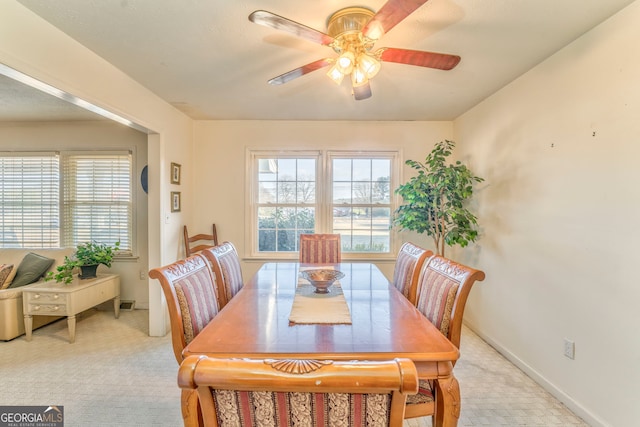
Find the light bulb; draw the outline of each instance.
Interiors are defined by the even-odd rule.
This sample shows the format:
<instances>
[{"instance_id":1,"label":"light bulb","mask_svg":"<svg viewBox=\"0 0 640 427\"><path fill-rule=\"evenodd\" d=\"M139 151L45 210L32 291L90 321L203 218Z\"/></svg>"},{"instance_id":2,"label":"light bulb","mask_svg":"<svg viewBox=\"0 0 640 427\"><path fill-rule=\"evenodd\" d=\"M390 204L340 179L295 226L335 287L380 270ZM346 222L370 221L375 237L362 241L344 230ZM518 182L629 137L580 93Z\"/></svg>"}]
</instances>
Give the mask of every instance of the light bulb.
<instances>
[{"instance_id":1,"label":"light bulb","mask_svg":"<svg viewBox=\"0 0 640 427\"><path fill-rule=\"evenodd\" d=\"M371 39L369 40L375 41L379 40L385 33L383 28L381 24L377 21L375 21L368 24L367 25L367 31L366 38Z\"/></svg>"},{"instance_id":2,"label":"light bulb","mask_svg":"<svg viewBox=\"0 0 640 427\"><path fill-rule=\"evenodd\" d=\"M373 78L379 71L381 67L381 63L374 56L363 54L358 57L358 66L362 68L362 69L366 74L369 79Z\"/></svg>"},{"instance_id":3,"label":"light bulb","mask_svg":"<svg viewBox=\"0 0 640 427\"><path fill-rule=\"evenodd\" d=\"M343 81L344 75L339 69L337 65L338 64L334 64L327 73L327 76L338 85Z\"/></svg>"},{"instance_id":4,"label":"light bulb","mask_svg":"<svg viewBox=\"0 0 640 427\"><path fill-rule=\"evenodd\" d=\"M354 65L355 59L354 55L351 51L347 51L342 53L338 59L336 65L339 71L346 75L351 73Z\"/></svg>"},{"instance_id":5,"label":"light bulb","mask_svg":"<svg viewBox=\"0 0 640 427\"><path fill-rule=\"evenodd\" d=\"M359 66L356 66L352 72L351 75L352 85L355 87L364 85L369 82L367 81L369 80L367 76L365 71Z\"/></svg>"}]
</instances>

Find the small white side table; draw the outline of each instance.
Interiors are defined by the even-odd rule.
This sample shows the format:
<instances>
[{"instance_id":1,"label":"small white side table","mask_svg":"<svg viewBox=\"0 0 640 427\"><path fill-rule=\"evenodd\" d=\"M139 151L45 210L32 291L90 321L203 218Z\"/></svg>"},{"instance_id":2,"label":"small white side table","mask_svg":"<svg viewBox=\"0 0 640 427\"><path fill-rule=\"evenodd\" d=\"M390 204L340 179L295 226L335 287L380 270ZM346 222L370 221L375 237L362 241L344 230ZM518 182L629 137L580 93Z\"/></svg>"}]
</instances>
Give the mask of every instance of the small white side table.
<instances>
[{"instance_id":1,"label":"small white side table","mask_svg":"<svg viewBox=\"0 0 640 427\"><path fill-rule=\"evenodd\" d=\"M100 274L94 279L80 279L76 276L70 284L51 282L29 287L23 290L23 305L26 340L31 342L32 336L32 315L67 316L70 343L75 342L76 315L103 302L113 299L114 303L115 318L119 318L120 306L120 279L118 275L110 274Z\"/></svg>"}]
</instances>

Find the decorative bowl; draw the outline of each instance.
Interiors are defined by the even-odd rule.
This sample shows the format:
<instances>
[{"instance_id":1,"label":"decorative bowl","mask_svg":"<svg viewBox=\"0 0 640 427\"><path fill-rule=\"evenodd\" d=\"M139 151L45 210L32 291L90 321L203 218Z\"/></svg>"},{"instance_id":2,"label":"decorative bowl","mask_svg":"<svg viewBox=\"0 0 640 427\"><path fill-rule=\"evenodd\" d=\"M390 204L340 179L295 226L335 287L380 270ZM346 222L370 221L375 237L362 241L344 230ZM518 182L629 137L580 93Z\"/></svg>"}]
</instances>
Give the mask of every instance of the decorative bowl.
<instances>
[{"instance_id":1,"label":"decorative bowl","mask_svg":"<svg viewBox=\"0 0 640 427\"><path fill-rule=\"evenodd\" d=\"M344 273L337 270L327 269L314 269L312 270L305 270L300 272L302 278L307 280L316 288L315 293L325 294L329 293L329 289L335 281L344 277Z\"/></svg>"}]
</instances>

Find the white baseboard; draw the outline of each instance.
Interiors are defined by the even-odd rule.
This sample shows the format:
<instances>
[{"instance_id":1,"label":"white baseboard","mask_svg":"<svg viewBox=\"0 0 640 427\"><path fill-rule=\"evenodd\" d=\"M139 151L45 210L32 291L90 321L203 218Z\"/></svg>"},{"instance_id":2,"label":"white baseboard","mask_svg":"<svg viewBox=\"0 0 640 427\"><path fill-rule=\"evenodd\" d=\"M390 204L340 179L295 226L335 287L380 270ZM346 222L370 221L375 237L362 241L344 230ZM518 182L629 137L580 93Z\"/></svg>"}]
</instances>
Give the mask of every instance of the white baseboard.
<instances>
[{"instance_id":1,"label":"white baseboard","mask_svg":"<svg viewBox=\"0 0 640 427\"><path fill-rule=\"evenodd\" d=\"M508 360L516 366L543 388L561 402L575 414L592 427L612 427L592 413L586 408L573 399L534 369L489 336L488 336L465 322L463 324L467 327Z\"/></svg>"}]
</instances>

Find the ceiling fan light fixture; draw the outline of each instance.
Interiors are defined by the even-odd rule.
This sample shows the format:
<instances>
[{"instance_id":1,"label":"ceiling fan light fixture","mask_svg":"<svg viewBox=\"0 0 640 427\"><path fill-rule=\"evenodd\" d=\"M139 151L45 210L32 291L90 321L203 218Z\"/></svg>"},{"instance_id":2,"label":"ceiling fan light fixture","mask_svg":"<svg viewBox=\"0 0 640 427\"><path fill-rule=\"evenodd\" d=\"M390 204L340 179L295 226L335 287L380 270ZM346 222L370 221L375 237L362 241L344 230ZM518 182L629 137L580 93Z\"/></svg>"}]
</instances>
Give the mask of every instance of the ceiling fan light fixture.
<instances>
[{"instance_id":1,"label":"ceiling fan light fixture","mask_svg":"<svg viewBox=\"0 0 640 427\"><path fill-rule=\"evenodd\" d=\"M326 75L333 81L337 84L340 85L344 78L345 74L340 71L337 64L334 64L329 70Z\"/></svg>"},{"instance_id":2,"label":"ceiling fan light fixture","mask_svg":"<svg viewBox=\"0 0 640 427\"><path fill-rule=\"evenodd\" d=\"M347 7L337 11L330 16L327 21L327 33L332 37L337 38L346 34L359 32L371 19L375 14L372 10L364 7Z\"/></svg>"},{"instance_id":3,"label":"ceiling fan light fixture","mask_svg":"<svg viewBox=\"0 0 640 427\"><path fill-rule=\"evenodd\" d=\"M381 65L380 61L372 55L363 54L358 57L358 65L370 80L372 78L380 71Z\"/></svg>"},{"instance_id":4,"label":"ceiling fan light fixture","mask_svg":"<svg viewBox=\"0 0 640 427\"><path fill-rule=\"evenodd\" d=\"M351 75L352 86L357 87L365 85L369 82L369 78L368 78L366 73L360 66L356 66L352 72Z\"/></svg>"},{"instance_id":5,"label":"ceiling fan light fixture","mask_svg":"<svg viewBox=\"0 0 640 427\"><path fill-rule=\"evenodd\" d=\"M334 57L320 59L282 74L268 81L269 84L282 84L325 67L330 67L327 75L331 80L340 85L346 76L350 77L355 100L363 100L371 97L370 81L380 71L382 61L443 70L452 70L460 60L460 56L433 52L385 47L374 49L378 39L406 18L428 0L387 0L376 13L367 7L346 7L335 12L327 19L327 33L323 32L289 19L264 10L256 10L249 15L249 21L277 30L281 30L315 43L331 48L336 53Z\"/></svg>"},{"instance_id":6,"label":"ceiling fan light fixture","mask_svg":"<svg viewBox=\"0 0 640 427\"><path fill-rule=\"evenodd\" d=\"M346 51L340 55L336 63L336 66L340 72L341 72L345 75L350 74L353 69L355 60L354 54L350 51Z\"/></svg>"},{"instance_id":7,"label":"ceiling fan light fixture","mask_svg":"<svg viewBox=\"0 0 640 427\"><path fill-rule=\"evenodd\" d=\"M374 42L380 39L385 33L384 29L380 23L378 22L374 22L370 23L367 31L366 38Z\"/></svg>"}]
</instances>

